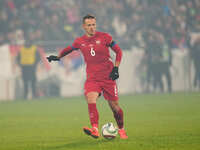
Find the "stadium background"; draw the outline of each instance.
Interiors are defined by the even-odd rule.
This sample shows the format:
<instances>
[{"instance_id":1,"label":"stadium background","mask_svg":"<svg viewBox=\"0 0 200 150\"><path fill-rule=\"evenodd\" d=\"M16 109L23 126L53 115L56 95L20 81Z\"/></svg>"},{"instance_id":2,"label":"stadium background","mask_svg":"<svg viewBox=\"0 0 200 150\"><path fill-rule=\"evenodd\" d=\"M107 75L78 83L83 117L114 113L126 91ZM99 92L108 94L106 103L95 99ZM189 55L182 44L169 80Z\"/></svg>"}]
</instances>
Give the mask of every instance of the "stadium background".
<instances>
[{"instance_id":1,"label":"stadium background","mask_svg":"<svg viewBox=\"0 0 200 150\"><path fill-rule=\"evenodd\" d=\"M0 123L0 150L123 150L200 150L200 113L199 109L200 103L200 74L198 77L200 54L199 38L200 28L200 0L194 0L74 0L0 0ZM83 84L85 77L83 60L79 52L72 53L60 62L48 63L45 57L50 54L55 54L61 49L72 42L75 37L83 33L81 26L81 18L88 13L96 15L99 30L111 33L115 40L123 50L124 55L120 69L120 77L118 81L120 94L120 105L124 111L125 128L129 137L127 140L122 140L118 137L113 140L105 140L104 138L94 139L87 136L82 132L82 127L89 125L87 104L84 100L83 91ZM27 34L31 34L34 39L33 44L38 46L41 59L37 71L38 80L37 85L38 99L31 99L31 93L28 100L23 99L23 89L20 69L16 62L16 58L20 46L25 40L29 40ZM164 92L158 87L154 88L154 79L159 82L159 78L147 73L152 70L152 62L156 62L155 73L162 73L169 69L172 77L172 94L168 89L166 76L162 75L162 80L164 84ZM108 122L116 123L106 102L102 97L98 100L99 122L99 127ZM161 66L164 62L170 63L169 68ZM150 39L155 39L156 44L149 44ZM165 52L172 55L171 61L168 56Z\"/></svg>"},{"instance_id":2,"label":"stadium background","mask_svg":"<svg viewBox=\"0 0 200 150\"><path fill-rule=\"evenodd\" d=\"M44 57L50 54L55 54L67 45L72 43L73 39L83 33L81 26L81 19L84 15L89 13L93 14L97 17L98 29L102 31L111 33L115 41L122 47L124 54L122 63L120 70L119 90L121 94L141 93L152 92L159 92L159 89L154 89L152 83L148 81L147 66L144 62L145 53L148 49L146 46L146 38L149 31L159 35L160 39L164 39L160 51L164 51L166 47L172 55L172 59L170 68L170 72L172 77L172 91L199 91L199 86L195 87L193 83L195 79L195 71L191 54L191 46L198 39L200 28L200 2L197 0L187 1L189 0L111 0L108 2L104 0L88 0L84 1L78 0L21 0L17 1L13 0L2 0L0 6L0 48L1 52L0 59L0 68L4 70L0 72L0 100L19 99L22 97L22 87L20 70L16 63L16 56L19 50L19 46L26 40L28 40L27 33L31 33L34 39L33 44L37 45L40 49L41 61L37 71L38 80L37 87L37 93L39 97L64 97L83 94L82 86L85 78L84 66L82 58L79 52L69 55L60 63L53 63L49 64ZM164 84L164 92L167 92L167 82L165 77L161 77Z\"/></svg>"}]
</instances>

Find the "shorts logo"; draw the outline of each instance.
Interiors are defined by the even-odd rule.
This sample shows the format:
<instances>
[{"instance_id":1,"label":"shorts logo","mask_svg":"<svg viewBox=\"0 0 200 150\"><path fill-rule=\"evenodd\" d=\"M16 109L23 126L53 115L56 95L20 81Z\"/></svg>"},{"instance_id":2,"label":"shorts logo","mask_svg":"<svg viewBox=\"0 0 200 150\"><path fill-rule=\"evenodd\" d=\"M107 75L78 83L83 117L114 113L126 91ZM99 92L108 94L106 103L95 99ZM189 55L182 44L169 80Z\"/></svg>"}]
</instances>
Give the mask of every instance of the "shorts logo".
<instances>
[{"instance_id":1,"label":"shorts logo","mask_svg":"<svg viewBox=\"0 0 200 150\"><path fill-rule=\"evenodd\" d=\"M93 44L89 44L90 48L91 47L95 46Z\"/></svg>"},{"instance_id":2,"label":"shorts logo","mask_svg":"<svg viewBox=\"0 0 200 150\"><path fill-rule=\"evenodd\" d=\"M118 95L117 88L115 85L114 90L115 96L117 96Z\"/></svg>"}]
</instances>

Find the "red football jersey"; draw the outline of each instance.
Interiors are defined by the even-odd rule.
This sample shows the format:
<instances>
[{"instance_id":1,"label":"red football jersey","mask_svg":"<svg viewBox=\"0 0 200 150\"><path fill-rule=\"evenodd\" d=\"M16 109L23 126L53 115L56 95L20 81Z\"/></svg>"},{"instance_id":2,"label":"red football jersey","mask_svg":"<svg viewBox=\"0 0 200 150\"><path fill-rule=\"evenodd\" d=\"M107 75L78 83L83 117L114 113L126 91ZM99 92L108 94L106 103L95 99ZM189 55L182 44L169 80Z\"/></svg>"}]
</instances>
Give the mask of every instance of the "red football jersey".
<instances>
[{"instance_id":1,"label":"red football jersey","mask_svg":"<svg viewBox=\"0 0 200 150\"><path fill-rule=\"evenodd\" d=\"M73 48L76 49L80 49L81 53L83 54L86 65L87 80L88 79L94 79L96 80L109 79L109 75L112 70L113 66L113 63L111 59L109 51L109 47L112 41L112 36L107 33L101 32L96 32L94 36L90 37L88 37L85 35L76 39L72 45Z\"/></svg>"}]
</instances>

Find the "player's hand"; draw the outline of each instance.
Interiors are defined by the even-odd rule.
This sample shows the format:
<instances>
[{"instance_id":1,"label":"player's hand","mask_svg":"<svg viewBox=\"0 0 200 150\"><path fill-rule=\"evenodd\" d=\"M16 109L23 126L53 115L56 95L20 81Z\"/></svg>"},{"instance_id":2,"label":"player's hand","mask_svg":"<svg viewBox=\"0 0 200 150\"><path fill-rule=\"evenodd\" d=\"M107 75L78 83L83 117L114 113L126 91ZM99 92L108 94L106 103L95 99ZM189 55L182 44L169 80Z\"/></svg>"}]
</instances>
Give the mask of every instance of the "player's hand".
<instances>
[{"instance_id":1,"label":"player's hand","mask_svg":"<svg viewBox=\"0 0 200 150\"><path fill-rule=\"evenodd\" d=\"M60 58L59 57L54 55L49 55L51 56L45 57L47 58L49 62L54 61L60 61Z\"/></svg>"},{"instance_id":2,"label":"player's hand","mask_svg":"<svg viewBox=\"0 0 200 150\"><path fill-rule=\"evenodd\" d=\"M118 67L114 66L116 67L113 67L112 72L111 72L109 77L111 78L109 79L115 80L119 78L119 76Z\"/></svg>"}]
</instances>

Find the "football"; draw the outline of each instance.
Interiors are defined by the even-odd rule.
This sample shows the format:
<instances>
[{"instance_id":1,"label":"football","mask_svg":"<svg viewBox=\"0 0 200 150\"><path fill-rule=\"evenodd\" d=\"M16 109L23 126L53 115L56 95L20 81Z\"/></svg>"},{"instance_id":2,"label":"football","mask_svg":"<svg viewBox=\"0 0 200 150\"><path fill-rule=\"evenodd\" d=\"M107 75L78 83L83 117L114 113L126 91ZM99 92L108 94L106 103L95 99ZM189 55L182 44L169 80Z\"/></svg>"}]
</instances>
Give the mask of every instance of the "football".
<instances>
[{"instance_id":1,"label":"football","mask_svg":"<svg viewBox=\"0 0 200 150\"><path fill-rule=\"evenodd\" d=\"M113 123L109 122L111 123L107 123L102 126L101 132L102 136L106 139L114 139L117 135L118 131L117 127L115 127Z\"/></svg>"}]
</instances>

